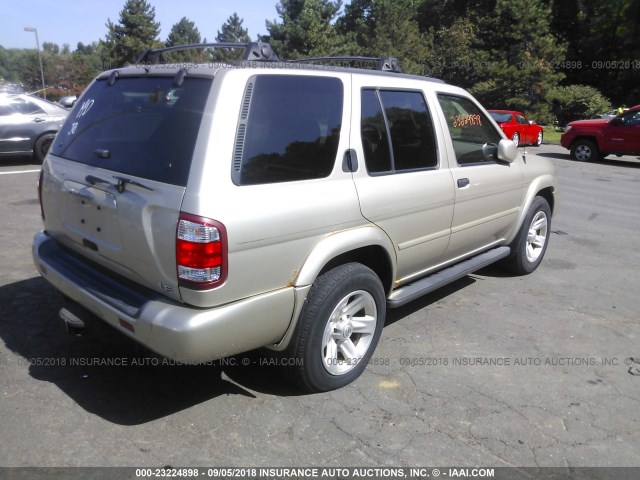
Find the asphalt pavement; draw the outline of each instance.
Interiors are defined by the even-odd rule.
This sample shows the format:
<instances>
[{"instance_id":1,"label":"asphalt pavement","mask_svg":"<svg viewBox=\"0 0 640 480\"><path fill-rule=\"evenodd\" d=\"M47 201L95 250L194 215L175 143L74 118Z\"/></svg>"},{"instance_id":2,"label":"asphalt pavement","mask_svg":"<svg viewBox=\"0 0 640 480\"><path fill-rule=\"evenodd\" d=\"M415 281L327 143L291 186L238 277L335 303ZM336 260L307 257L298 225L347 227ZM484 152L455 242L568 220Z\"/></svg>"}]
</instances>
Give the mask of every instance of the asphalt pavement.
<instances>
[{"instance_id":1,"label":"asphalt pavement","mask_svg":"<svg viewBox=\"0 0 640 480\"><path fill-rule=\"evenodd\" d=\"M103 324L93 322L83 335L65 335L56 320L61 298L36 272L29 251L33 234L42 226L36 191L37 167L22 159L0 162L0 466L436 466L640 466L640 375L630 357L640 357L640 301L638 295L640 272L640 160L633 156L586 164L572 161L561 146L527 147L527 162L548 156L557 167L560 195L547 254L540 268L530 276L510 277L494 267L466 277L445 288L390 313L381 341L367 370L355 383L333 392L305 396L288 385L269 356L259 351L213 366L164 366L162 360Z\"/></svg>"}]
</instances>

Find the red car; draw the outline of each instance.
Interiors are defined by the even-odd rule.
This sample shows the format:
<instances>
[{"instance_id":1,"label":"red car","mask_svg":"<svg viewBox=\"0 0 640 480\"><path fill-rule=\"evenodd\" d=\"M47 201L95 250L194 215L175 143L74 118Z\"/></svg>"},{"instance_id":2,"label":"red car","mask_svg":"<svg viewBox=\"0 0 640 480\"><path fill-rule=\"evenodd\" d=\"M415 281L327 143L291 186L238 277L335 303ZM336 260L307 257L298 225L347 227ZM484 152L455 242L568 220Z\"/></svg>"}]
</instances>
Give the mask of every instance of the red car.
<instances>
[{"instance_id":1,"label":"red car","mask_svg":"<svg viewBox=\"0 0 640 480\"><path fill-rule=\"evenodd\" d=\"M536 124L535 122L527 120L522 112L505 110L487 110L490 114L503 130L509 139L510 139L517 145L515 146L526 144L537 146L541 145L543 140L543 127Z\"/></svg>"}]
</instances>

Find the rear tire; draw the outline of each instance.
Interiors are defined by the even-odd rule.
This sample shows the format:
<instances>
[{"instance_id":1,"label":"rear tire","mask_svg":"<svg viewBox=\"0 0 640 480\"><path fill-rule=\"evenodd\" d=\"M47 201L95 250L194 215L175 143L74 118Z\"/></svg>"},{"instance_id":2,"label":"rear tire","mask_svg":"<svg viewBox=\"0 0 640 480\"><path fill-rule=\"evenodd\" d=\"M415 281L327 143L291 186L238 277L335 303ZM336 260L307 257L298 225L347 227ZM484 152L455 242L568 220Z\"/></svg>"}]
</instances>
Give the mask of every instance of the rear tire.
<instances>
[{"instance_id":1,"label":"rear tire","mask_svg":"<svg viewBox=\"0 0 640 480\"><path fill-rule=\"evenodd\" d=\"M371 269L359 263L350 263L335 268L318 277L311 288L300 315L294 336L287 351L288 356L295 365L292 372L295 381L304 390L310 392L323 392L339 388L352 382L363 372L379 340L384 324L386 309L385 293L381 281Z\"/></svg>"},{"instance_id":2,"label":"rear tire","mask_svg":"<svg viewBox=\"0 0 640 480\"><path fill-rule=\"evenodd\" d=\"M512 272L518 275L525 275L531 273L537 269L543 258L547 248L551 231L551 214L548 202L543 198L538 196L534 199L525 219L515 239L511 245L512 253L502 264Z\"/></svg>"},{"instance_id":3,"label":"rear tire","mask_svg":"<svg viewBox=\"0 0 640 480\"><path fill-rule=\"evenodd\" d=\"M597 145L593 141L586 139L577 139L571 147L571 156L574 160L578 161L589 162L593 162L598 161L600 156Z\"/></svg>"},{"instance_id":4,"label":"rear tire","mask_svg":"<svg viewBox=\"0 0 640 480\"><path fill-rule=\"evenodd\" d=\"M34 161L41 164L43 161L56 135L52 133L47 133L40 136L36 141L34 145L34 150L33 155Z\"/></svg>"}]
</instances>

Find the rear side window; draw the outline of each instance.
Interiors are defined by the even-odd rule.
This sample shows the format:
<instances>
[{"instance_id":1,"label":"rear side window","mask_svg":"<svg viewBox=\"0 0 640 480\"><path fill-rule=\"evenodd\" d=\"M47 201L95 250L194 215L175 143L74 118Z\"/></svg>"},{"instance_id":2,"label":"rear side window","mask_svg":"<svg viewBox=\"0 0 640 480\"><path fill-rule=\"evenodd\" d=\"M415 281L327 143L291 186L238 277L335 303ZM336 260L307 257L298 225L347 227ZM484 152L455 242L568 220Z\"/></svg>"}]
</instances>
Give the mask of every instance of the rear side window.
<instances>
[{"instance_id":1,"label":"rear side window","mask_svg":"<svg viewBox=\"0 0 640 480\"><path fill-rule=\"evenodd\" d=\"M434 168L438 165L434 132L430 114L421 92L405 91L393 91L366 89L361 92L362 107L361 134L367 171L373 175L423 169Z\"/></svg>"},{"instance_id":2,"label":"rear side window","mask_svg":"<svg viewBox=\"0 0 640 480\"><path fill-rule=\"evenodd\" d=\"M289 75L258 75L250 79L247 85L240 114L233 165L233 181L239 185L263 184L307 180L327 177L332 171L335 163L340 133L343 107L343 84L338 78Z\"/></svg>"},{"instance_id":3,"label":"rear side window","mask_svg":"<svg viewBox=\"0 0 640 480\"><path fill-rule=\"evenodd\" d=\"M439 94L438 99L447 121L447 124L452 140L457 162L460 166L475 164L494 163L495 153L497 145L502 137L476 105L467 98L444 94Z\"/></svg>"},{"instance_id":4,"label":"rear side window","mask_svg":"<svg viewBox=\"0 0 640 480\"><path fill-rule=\"evenodd\" d=\"M187 77L179 87L174 86L174 77L148 77L120 77L110 86L106 80L98 80L83 94L82 103L76 105L56 139L51 151L55 155L74 161L130 175L171 184L186 186L193 153L206 101L211 85L211 79Z\"/></svg>"},{"instance_id":5,"label":"rear side window","mask_svg":"<svg viewBox=\"0 0 640 480\"><path fill-rule=\"evenodd\" d=\"M25 115L36 114L45 114L45 111L34 103L26 101L20 99L16 99L11 105L15 111Z\"/></svg>"}]
</instances>

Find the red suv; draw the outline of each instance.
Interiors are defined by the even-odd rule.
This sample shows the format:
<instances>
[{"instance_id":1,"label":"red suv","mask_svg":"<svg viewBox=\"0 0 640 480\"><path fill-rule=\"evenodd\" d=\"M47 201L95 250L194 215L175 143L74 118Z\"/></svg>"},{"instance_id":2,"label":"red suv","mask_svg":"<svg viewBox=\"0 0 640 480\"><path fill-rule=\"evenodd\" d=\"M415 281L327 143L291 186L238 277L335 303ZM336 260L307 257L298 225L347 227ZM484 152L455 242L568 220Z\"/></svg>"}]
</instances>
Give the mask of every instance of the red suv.
<instances>
[{"instance_id":1,"label":"red suv","mask_svg":"<svg viewBox=\"0 0 640 480\"><path fill-rule=\"evenodd\" d=\"M620 156L624 154L640 155L640 105L637 105L624 113L612 119L581 120L569 123L561 138L561 145L570 150L572 158L579 161L596 161L605 157L611 153Z\"/></svg>"}]
</instances>

